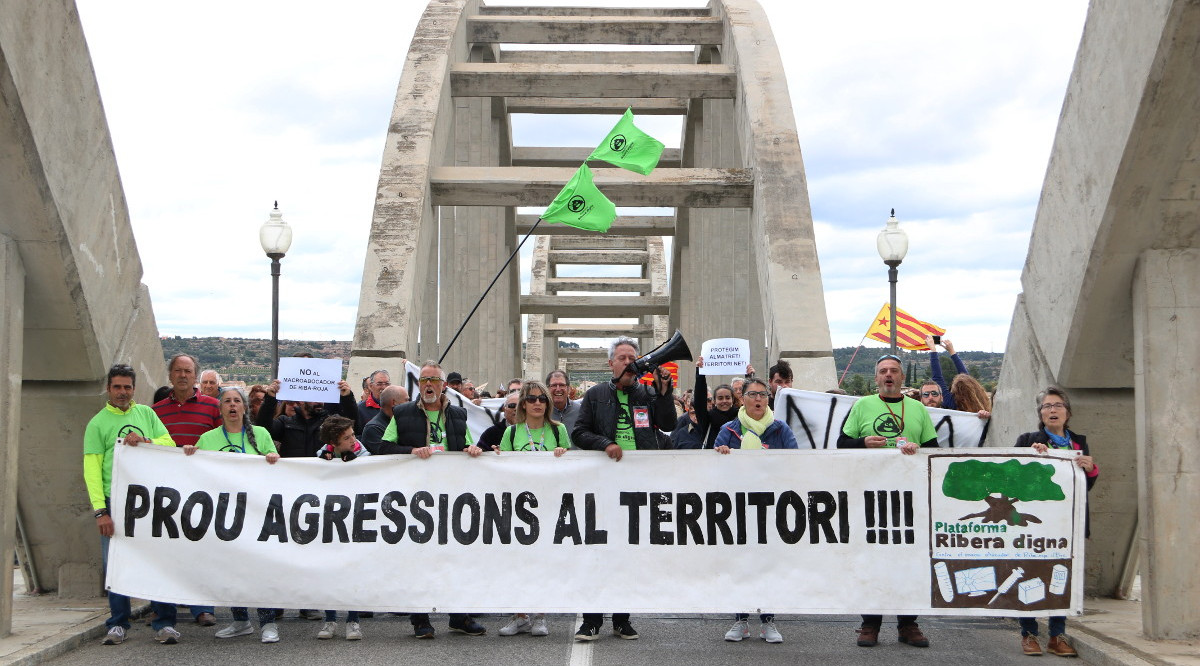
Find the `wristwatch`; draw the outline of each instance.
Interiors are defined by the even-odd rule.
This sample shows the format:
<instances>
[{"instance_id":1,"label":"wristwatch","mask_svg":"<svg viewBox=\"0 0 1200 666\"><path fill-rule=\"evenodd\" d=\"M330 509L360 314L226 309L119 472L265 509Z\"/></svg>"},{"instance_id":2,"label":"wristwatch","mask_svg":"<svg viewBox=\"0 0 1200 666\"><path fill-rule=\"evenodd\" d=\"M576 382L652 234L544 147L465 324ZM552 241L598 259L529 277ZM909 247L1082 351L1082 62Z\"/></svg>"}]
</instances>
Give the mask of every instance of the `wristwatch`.
<instances>
[{"instance_id":1,"label":"wristwatch","mask_svg":"<svg viewBox=\"0 0 1200 666\"><path fill-rule=\"evenodd\" d=\"M110 515L110 510L107 508L101 508L95 512L94 516L97 520L101 517Z\"/></svg>"}]
</instances>

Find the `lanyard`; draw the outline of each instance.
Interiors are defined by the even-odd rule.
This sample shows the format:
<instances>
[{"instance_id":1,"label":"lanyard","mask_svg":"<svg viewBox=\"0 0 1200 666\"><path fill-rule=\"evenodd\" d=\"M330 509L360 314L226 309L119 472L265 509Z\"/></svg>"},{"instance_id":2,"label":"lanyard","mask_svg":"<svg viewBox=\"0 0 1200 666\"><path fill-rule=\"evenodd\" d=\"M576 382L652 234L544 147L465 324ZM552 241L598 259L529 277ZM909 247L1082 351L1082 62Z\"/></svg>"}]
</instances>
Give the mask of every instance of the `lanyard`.
<instances>
[{"instance_id":1,"label":"lanyard","mask_svg":"<svg viewBox=\"0 0 1200 666\"><path fill-rule=\"evenodd\" d=\"M899 429L898 434L903 436L904 427L905 399L901 398L901 414L898 419L899 423L898 422ZM882 402L895 421L897 418L887 401Z\"/></svg>"},{"instance_id":2,"label":"lanyard","mask_svg":"<svg viewBox=\"0 0 1200 666\"><path fill-rule=\"evenodd\" d=\"M240 447L233 445L229 437L228 432L224 427L221 428L222 432L228 444L228 449L235 449L241 453L245 453L245 447L246 439L244 430L239 432L242 443Z\"/></svg>"},{"instance_id":3,"label":"lanyard","mask_svg":"<svg viewBox=\"0 0 1200 666\"><path fill-rule=\"evenodd\" d=\"M539 439L536 443L534 443L531 431L526 421L524 425L527 438L528 439L529 449L535 451L544 451L548 450L544 447L546 423L539 429Z\"/></svg>"}]
</instances>

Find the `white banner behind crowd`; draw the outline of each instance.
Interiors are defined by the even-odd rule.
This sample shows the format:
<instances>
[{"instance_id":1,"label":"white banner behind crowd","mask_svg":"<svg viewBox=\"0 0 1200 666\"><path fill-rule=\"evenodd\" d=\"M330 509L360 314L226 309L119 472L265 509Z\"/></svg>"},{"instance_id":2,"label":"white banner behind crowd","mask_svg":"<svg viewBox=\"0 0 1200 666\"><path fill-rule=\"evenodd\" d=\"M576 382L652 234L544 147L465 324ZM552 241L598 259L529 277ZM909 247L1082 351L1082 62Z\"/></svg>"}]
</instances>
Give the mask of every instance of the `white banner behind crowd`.
<instances>
[{"instance_id":1,"label":"white banner behind crowd","mask_svg":"<svg viewBox=\"0 0 1200 666\"><path fill-rule=\"evenodd\" d=\"M837 440L852 406L859 398L855 396L791 389L781 389L776 398L774 409L775 418L786 422L794 432L800 448L832 449L837 447ZM988 420L979 418L975 413L935 408L927 408L937 432L939 446L947 448L980 447L986 435Z\"/></svg>"},{"instance_id":2,"label":"white banner behind crowd","mask_svg":"<svg viewBox=\"0 0 1200 666\"><path fill-rule=\"evenodd\" d=\"M773 612L1004 615L1076 612L1082 605L1084 478L1066 454L1037 455L1026 449L902 454L892 451L632 452L618 463L594 452L487 454L478 458L446 452L425 460L412 456L374 456L347 462L287 458L271 466L258 456L201 451L188 458L178 449L145 445L116 448L112 496L116 534L110 547L109 589L128 595L178 603L366 610L491 612L534 611L730 612L762 609Z\"/></svg>"}]
</instances>

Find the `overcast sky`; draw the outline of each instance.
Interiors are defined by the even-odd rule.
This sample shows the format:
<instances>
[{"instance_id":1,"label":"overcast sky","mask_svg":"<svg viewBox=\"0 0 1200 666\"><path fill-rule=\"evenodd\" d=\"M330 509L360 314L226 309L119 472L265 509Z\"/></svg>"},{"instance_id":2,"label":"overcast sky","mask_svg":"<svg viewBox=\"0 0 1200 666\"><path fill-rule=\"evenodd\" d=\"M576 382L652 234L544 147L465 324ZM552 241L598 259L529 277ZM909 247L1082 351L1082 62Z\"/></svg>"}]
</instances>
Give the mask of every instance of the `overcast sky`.
<instances>
[{"instance_id":1,"label":"overcast sky","mask_svg":"<svg viewBox=\"0 0 1200 666\"><path fill-rule=\"evenodd\" d=\"M109 123L126 196L161 335L270 337L270 265L256 236L276 199L296 237L282 267L281 338L350 340L353 334L364 258L386 129L409 42L424 6L424 0L331 2L210 2L202 4L119 0L77 0ZM785 68L808 181L833 346L857 345L888 294L886 272L873 242L893 206L910 239L910 252L900 268L899 308L946 328L961 350L1003 351L1049 153L1086 12L1086 0L1032 0L1001 3L759 0L769 17ZM670 146L678 146L678 121L648 118L638 123ZM514 122L515 140L524 145L545 143L546 116L537 138L521 120ZM548 4L630 5L640 2L563 1ZM579 136L578 129L554 126L555 134ZM653 5L694 6L704 3L659 1Z\"/></svg>"}]
</instances>

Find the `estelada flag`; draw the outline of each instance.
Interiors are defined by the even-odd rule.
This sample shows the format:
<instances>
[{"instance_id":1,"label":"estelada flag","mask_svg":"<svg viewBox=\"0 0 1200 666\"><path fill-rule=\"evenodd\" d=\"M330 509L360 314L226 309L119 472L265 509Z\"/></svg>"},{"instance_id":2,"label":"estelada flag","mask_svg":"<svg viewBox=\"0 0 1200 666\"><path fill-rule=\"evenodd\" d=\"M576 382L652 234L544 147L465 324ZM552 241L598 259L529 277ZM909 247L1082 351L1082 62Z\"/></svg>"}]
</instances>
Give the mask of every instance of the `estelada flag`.
<instances>
[{"instance_id":1,"label":"estelada flag","mask_svg":"<svg viewBox=\"0 0 1200 666\"><path fill-rule=\"evenodd\" d=\"M945 329L930 323L919 320L901 309L897 308L898 315L896 329L897 346L911 351L930 351L923 339L928 335L944 335ZM865 337L885 343L890 345L890 305L885 303L870 326Z\"/></svg>"},{"instance_id":2,"label":"estelada flag","mask_svg":"<svg viewBox=\"0 0 1200 666\"><path fill-rule=\"evenodd\" d=\"M662 363L659 367L667 369L670 371L674 385L678 386L678 365L673 361ZM653 375L650 373L645 373L639 380L641 384L649 385L653 383Z\"/></svg>"}]
</instances>

